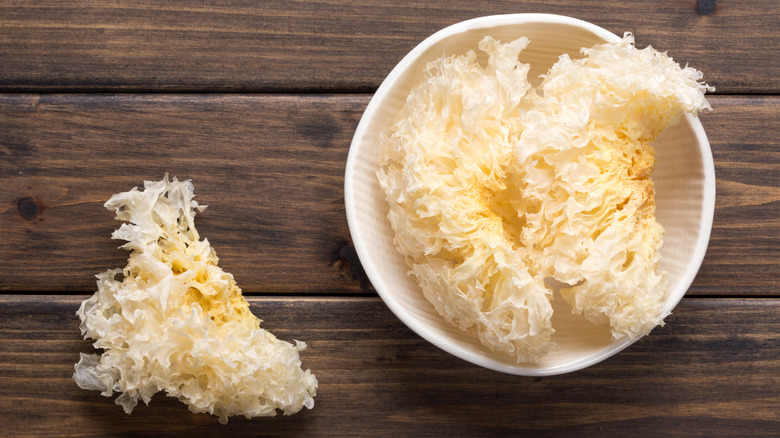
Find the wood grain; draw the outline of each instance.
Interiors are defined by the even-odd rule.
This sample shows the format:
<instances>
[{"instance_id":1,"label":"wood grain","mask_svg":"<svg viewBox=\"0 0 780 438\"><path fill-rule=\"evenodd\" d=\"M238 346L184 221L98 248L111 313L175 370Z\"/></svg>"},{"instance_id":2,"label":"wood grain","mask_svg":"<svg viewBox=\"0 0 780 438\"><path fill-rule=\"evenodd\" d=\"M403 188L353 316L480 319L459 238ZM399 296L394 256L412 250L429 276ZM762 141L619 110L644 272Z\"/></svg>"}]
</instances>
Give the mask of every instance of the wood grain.
<instances>
[{"instance_id":1,"label":"wood grain","mask_svg":"<svg viewBox=\"0 0 780 438\"><path fill-rule=\"evenodd\" d=\"M225 270L232 273L246 292L312 293L348 293L372 291L350 242L343 204L343 172L352 133L370 96L359 95L5 95L0 98L0 229L4 231L0 246L0 289L20 291L60 291L83 292L95 290L94 275L107 269L124 266L127 254L108 236L119 225L102 205L112 194L161 178L165 172L194 182L198 201L211 207L197 217L199 232L213 244ZM701 116L716 159L717 197L715 221L708 255L689 293L709 295L777 295L780 275L780 152L776 144L780 129L775 120L780 108L780 99L773 97L712 97L714 111Z\"/></svg>"},{"instance_id":2,"label":"wood grain","mask_svg":"<svg viewBox=\"0 0 780 438\"><path fill-rule=\"evenodd\" d=\"M179 401L157 394L148 407L140 404L130 416L98 393L79 389L70 378L79 353L93 351L88 342L80 339L76 311L82 296L0 296L0 408L5 416L3 433L12 436L102 436L123 434L185 436L249 433L266 436L503 436L530 433L543 436L604 436L642 430L661 436L770 436L778 431L780 349L780 300L771 299L685 299L662 328L605 362L571 374L541 378L511 376L479 368L441 351L403 326L378 298L250 298L253 310L264 318L264 326L283 339L302 339L310 345L302 354L303 366L311 369L320 381L314 409L291 416L248 420L236 417L223 427L212 416L191 414Z\"/></svg>"},{"instance_id":3,"label":"wood grain","mask_svg":"<svg viewBox=\"0 0 780 438\"><path fill-rule=\"evenodd\" d=\"M144 0L109 2L47 0L32 2L1 0L0 13L0 89L7 91L232 91L255 92L280 91L373 91L406 53L429 35L456 22L481 16L511 13L550 13L572 16L594 23L620 35L627 31L635 32L639 46L651 45L668 52L678 61L704 71L706 80L722 93L776 93L780 88L780 32L780 4L776 0L704 1L689 0L575 2L556 0L552 1L460 0L448 2L433 2L373 0L291 1L282 2L237 0L191 4L168 0Z\"/></svg>"},{"instance_id":4,"label":"wood grain","mask_svg":"<svg viewBox=\"0 0 780 438\"><path fill-rule=\"evenodd\" d=\"M707 254L697 277L688 294L779 295L778 278L780 278L780 150L777 140L780 130L776 121L780 110L780 100L777 96L757 97L734 97L712 98L713 111L701 115L713 152L716 169L716 209L712 232ZM766 110L766 118L758 114Z\"/></svg>"},{"instance_id":5,"label":"wood grain","mask_svg":"<svg viewBox=\"0 0 780 438\"><path fill-rule=\"evenodd\" d=\"M107 268L124 266L127 255L109 235L119 224L102 205L111 194L141 186L144 180L160 180L165 173L194 181L197 199L210 207L197 218L201 236L209 239L222 259L221 264L247 291L322 292L345 291L359 292L369 288L350 243L343 205L343 175L350 138L368 98L362 96L210 95L148 95L116 96L94 95L34 96L0 96L0 206L0 228L13 234L0 242L0 288L18 290L89 290L95 287L93 275Z\"/></svg>"}]
</instances>

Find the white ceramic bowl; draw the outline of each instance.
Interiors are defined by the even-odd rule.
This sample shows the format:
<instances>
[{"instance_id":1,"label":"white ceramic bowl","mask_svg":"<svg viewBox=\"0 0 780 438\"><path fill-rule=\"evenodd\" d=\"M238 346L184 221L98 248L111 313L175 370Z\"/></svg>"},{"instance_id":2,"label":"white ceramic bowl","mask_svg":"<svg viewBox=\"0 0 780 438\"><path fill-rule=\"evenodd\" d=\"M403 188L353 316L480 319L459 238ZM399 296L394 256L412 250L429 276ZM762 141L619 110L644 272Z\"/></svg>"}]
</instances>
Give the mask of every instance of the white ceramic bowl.
<instances>
[{"instance_id":1,"label":"white ceramic bowl","mask_svg":"<svg viewBox=\"0 0 780 438\"><path fill-rule=\"evenodd\" d=\"M415 279L407 274L408 267L393 245L393 232L387 219L388 206L375 174L379 164L379 135L388 131L412 87L420 82L425 64L443 55L461 54L471 49L478 53L477 44L486 34L505 42L524 36L532 41L519 60L531 65L529 76L532 84L565 52L576 58L581 48L620 39L617 35L590 23L567 17L544 14L515 14L477 18L452 25L427 38L402 59L386 78L371 100L356 130L347 161L345 179L345 206L352 239L364 269L381 298L396 316L419 335L449 353L480 366L506 373L534 376L554 375L573 371L598 363L627 347L632 342L612 340L606 326L594 326L582 317L572 315L567 304L560 298L554 300L553 337L558 346L537 363L516 363L511 357L492 351L445 321L424 297ZM687 116L675 127L665 131L655 144L657 163L653 176L656 188L657 218L666 229L661 266L669 275L668 309L674 308L686 292L701 265L709 239L714 209L715 191L714 165L708 140L698 119Z\"/></svg>"}]
</instances>

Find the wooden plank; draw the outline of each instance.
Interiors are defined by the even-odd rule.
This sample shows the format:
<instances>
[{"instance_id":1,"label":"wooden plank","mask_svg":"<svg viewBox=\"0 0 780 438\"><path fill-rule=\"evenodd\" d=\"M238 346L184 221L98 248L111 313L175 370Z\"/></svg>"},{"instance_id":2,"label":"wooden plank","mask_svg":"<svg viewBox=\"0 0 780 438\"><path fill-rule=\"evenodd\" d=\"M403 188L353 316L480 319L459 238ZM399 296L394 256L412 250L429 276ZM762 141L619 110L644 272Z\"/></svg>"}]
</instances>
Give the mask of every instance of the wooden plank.
<instances>
[{"instance_id":1,"label":"wooden plank","mask_svg":"<svg viewBox=\"0 0 780 438\"><path fill-rule=\"evenodd\" d=\"M0 244L0 288L18 290L93 290L94 275L109 267L124 267L127 255L109 235L119 224L102 205L111 195L162 177L165 173L194 181L197 199L210 207L196 219L201 236L209 239L221 259L220 265L235 276L245 290L300 292L363 291L369 287L350 244L343 203L343 175L350 138L368 98L361 96L208 95L76 96L19 96L0 96L0 155L1 229L10 233Z\"/></svg>"},{"instance_id":2,"label":"wooden plank","mask_svg":"<svg viewBox=\"0 0 780 438\"><path fill-rule=\"evenodd\" d=\"M351 136L370 96L361 95L0 95L0 230L4 230L0 245L0 290L33 291L94 291L94 275L107 269L125 266L126 255L109 236L119 224L102 205L110 195L161 177L166 173L194 181L198 201L211 207L198 217L198 231L212 243L221 259L220 266L232 273L246 292L372 292L351 244L343 207L343 172ZM776 145L780 130L775 120L780 108L780 99L760 97L712 97L715 111L701 115L715 154L718 188L717 207L711 244L700 273L689 294L777 295L780 275L780 210L780 152Z\"/></svg>"},{"instance_id":3,"label":"wooden plank","mask_svg":"<svg viewBox=\"0 0 780 438\"><path fill-rule=\"evenodd\" d=\"M146 0L115 2L72 1L65 3L55 0L28 2L2 0L0 10L0 89L20 91L146 91L150 90L263 91L372 91L407 52L435 31L460 21L486 15L513 13L549 13L567 15L592 22L620 35L627 31L635 32L639 46L650 45L667 51L681 63L687 63L705 72L705 78L722 93L774 93L780 91L780 67L776 61L780 53L780 4L775 0L746 0L725 2L689 0L580 2L569 0L543 1L465 0L434 2L370 0L357 2L353 0L266 2L231 0L193 5L167 0Z\"/></svg>"},{"instance_id":4,"label":"wooden plank","mask_svg":"<svg viewBox=\"0 0 780 438\"><path fill-rule=\"evenodd\" d=\"M714 110L701 115L713 152L716 168L716 209L712 232L707 254L697 277L688 294L775 295L780 293L777 280L780 276L780 151L777 140L780 130L776 121L780 108L780 98L774 97L727 97L710 99Z\"/></svg>"},{"instance_id":5,"label":"wooden plank","mask_svg":"<svg viewBox=\"0 0 780 438\"><path fill-rule=\"evenodd\" d=\"M285 436L505 436L529 433L547 436L637 435L690 436L772 436L780 426L780 357L776 354L780 345L780 299L685 299L663 327L607 361L568 375L539 378L511 376L483 369L456 358L431 345L402 325L378 298L250 298L251 306L265 319L264 326L283 339L301 339L310 345L302 354L303 364L317 375L320 384L314 409L293 416L255 419L235 418L222 427L213 416L191 414L179 401L157 394L148 407L140 404L130 416L98 393L79 389L70 378L79 352L90 352L91 346L80 338L75 310L83 296L10 296L0 296L0 404L4 417L4 434L26 436L99 436L124 434L186 436L228 434L232 436L254 435Z\"/></svg>"}]
</instances>

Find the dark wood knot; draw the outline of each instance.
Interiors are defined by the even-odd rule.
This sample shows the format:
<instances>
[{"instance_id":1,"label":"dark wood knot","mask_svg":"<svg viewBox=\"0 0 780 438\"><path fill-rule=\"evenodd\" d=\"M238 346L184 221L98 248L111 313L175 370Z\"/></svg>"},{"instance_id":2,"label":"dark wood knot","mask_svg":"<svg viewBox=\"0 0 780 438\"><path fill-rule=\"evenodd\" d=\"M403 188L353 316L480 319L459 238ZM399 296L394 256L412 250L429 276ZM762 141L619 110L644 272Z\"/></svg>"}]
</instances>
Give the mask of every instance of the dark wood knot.
<instances>
[{"instance_id":1,"label":"dark wood knot","mask_svg":"<svg viewBox=\"0 0 780 438\"><path fill-rule=\"evenodd\" d=\"M696 5L696 10L697 14L702 15L708 15L714 12L716 8L716 0L697 0Z\"/></svg>"},{"instance_id":2,"label":"dark wood knot","mask_svg":"<svg viewBox=\"0 0 780 438\"><path fill-rule=\"evenodd\" d=\"M354 247L351 243L342 240L338 245L339 247L336 253L335 259L332 265L339 273L340 276L354 280L359 282L362 290L367 291L372 290L368 278L363 269L356 251Z\"/></svg>"},{"instance_id":3,"label":"dark wood knot","mask_svg":"<svg viewBox=\"0 0 780 438\"><path fill-rule=\"evenodd\" d=\"M24 220L31 221L37 218L41 212L41 207L36 201L36 200L30 197L25 197L17 200L17 210L19 214Z\"/></svg>"}]
</instances>

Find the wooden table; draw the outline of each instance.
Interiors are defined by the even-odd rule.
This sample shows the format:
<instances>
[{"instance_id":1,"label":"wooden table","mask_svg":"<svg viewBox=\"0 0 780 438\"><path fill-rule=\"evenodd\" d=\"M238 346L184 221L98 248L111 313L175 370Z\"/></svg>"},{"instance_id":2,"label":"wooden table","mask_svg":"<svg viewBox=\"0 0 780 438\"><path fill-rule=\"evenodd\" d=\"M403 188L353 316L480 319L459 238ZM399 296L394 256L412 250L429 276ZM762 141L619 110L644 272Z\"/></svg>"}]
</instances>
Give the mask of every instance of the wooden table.
<instances>
[{"instance_id":1,"label":"wooden table","mask_svg":"<svg viewBox=\"0 0 780 438\"><path fill-rule=\"evenodd\" d=\"M331 1L255 2L244 0L184 3L169 0L37 2L0 0L0 389L1 435L42 436L170 435L369 436L637 435L766 436L780 434L780 193L780 3L775 0L544 1ZM715 158L718 192L711 244L698 276L666 326L602 363L572 374L541 378L510 376L483 369L448 355L411 332L383 305L363 272L350 239L343 204L343 172L352 134L373 91L405 53L437 29L476 16L520 12L545 12L576 16L619 34L633 30L639 46L652 45L701 70L718 91L709 98L715 111L701 115ZM110 195L159 178L166 172L194 182L198 201L211 207L198 217L198 231L214 245L224 270L233 273L265 327L285 340L300 339L311 345L301 356L320 381L315 408L287 417L230 420L224 427L211 415L189 413L184 405L161 394L128 416L112 400L78 388L71 378L79 354L93 348L78 333L77 305L96 289L94 274L124 265L127 254L108 236L119 224L102 205Z\"/></svg>"}]
</instances>

